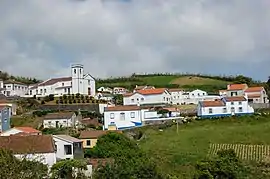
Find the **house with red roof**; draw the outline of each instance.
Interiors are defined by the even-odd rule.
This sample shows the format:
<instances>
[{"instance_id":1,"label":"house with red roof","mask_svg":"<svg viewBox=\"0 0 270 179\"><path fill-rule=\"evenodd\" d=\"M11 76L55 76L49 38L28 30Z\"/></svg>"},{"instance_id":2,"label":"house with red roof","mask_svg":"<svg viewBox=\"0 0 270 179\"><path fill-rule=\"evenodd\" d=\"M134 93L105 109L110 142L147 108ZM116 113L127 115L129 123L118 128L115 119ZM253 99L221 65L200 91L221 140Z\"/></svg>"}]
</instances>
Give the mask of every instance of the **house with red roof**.
<instances>
[{"instance_id":1,"label":"house with red roof","mask_svg":"<svg viewBox=\"0 0 270 179\"><path fill-rule=\"evenodd\" d=\"M138 90L134 91L136 92L123 94L123 101L124 105L133 105L156 104L166 104L171 103L171 95L167 88L154 88L152 89L144 89Z\"/></svg>"},{"instance_id":2,"label":"house with red roof","mask_svg":"<svg viewBox=\"0 0 270 179\"><path fill-rule=\"evenodd\" d=\"M9 136L14 135L19 136L34 135L42 135L42 132L38 130L31 127L27 127L27 126L25 127L14 127L8 130L1 133L0 135L3 136Z\"/></svg>"},{"instance_id":3,"label":"house with red roof","mask_svg":"<svg viewBox=\"0 0 270 179\"><path fill-rule=\"evenodd\" d=\"M231 96L247 96L249 104L250 103L269 103L268 97L265 89L261 86L254 87L250 87L246 84L229 84L226 90L219 90L220 97L221 96L226 97L226 96L230 97Z\"/></svg>"},{"instance_id":4,"label":"house with red roof","mask_svg":"<svg viewBox=\"0 0 270 179\"><path fill-rule=\"evenodd\" d=\"M197 110L197 116L201 117L202 118L221 117L225 116L242 115L249 115L254 113L254 108L249 105L248 100L245 96L234 96L230 97L224 97L220 99L218 99L214 101L201 101L198 103Z\"/></svg>"}]
</instances>

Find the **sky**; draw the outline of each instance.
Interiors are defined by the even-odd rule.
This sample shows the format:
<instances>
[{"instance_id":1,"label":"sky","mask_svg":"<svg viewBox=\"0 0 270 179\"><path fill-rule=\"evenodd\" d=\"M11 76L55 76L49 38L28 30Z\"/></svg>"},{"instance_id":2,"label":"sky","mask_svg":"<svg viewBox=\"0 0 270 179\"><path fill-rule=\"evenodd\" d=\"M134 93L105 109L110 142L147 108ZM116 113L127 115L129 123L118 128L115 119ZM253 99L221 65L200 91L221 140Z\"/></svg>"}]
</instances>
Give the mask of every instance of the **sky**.
<instances>
[{"instance_id":1,"label":"sky","mask_svg":"<svg viewBox=\"0 0 270 179\"><path fill-rule=\"evenodd\" d=\"M0 70L9 72L14 75L33 77L40 79L70 75L70 63L83 63L86 72L97 78L129 75L133 73L173 72L182 73L197 73L223 75L236 75L241 74L252 77L257 80L266 80L270 74L270 0L126 0L28 0L22 1L0 0Z\"/></svg>"}]
</instances>

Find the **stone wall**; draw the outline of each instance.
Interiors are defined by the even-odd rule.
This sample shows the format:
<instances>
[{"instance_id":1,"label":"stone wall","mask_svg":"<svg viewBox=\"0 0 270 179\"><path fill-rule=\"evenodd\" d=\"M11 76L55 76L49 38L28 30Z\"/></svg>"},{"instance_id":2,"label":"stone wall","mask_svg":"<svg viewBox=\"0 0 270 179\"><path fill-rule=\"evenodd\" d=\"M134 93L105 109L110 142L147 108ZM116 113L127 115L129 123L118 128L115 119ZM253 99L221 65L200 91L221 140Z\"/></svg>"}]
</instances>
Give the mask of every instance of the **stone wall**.
<instances>
[{"instance_id":1,"label":"stone wall","mask_svg":"<svg viewBox=\"0 0 270 179\"><path fill-rule=\"evenodd\" d=\"M63 104L59 105L41 105L39 106L39 110L53 110L70 111L76 111L80 109L80 110L85 111L91 111L95 112L100 113L100 111L99 104L92 104L76 105L68 105Z\"/></svg>"}]
</instances>

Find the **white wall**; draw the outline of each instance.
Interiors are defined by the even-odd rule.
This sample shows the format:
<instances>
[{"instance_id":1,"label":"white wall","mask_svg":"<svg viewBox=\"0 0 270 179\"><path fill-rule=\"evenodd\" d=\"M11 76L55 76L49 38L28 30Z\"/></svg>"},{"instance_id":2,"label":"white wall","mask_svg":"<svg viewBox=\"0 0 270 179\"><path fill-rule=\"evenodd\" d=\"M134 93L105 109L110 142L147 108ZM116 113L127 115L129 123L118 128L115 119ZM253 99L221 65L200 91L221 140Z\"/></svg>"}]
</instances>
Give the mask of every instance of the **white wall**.
<instances>
[{"instance_id":1,"label":"white wall","mask_svg":"<svg viewBox=\"0 0 270 179\"><path fill-rule=\"evenodd\" d=\"M136 93L131 96L125 97L124 95L123 100L123 104L126 105L137 105L138 103L141 104L151 104L166 103L170 103L171 101L171 95L168 93L165 92L161 94L149 95L144 95L137 93Z\"/></svg>"},{"instance_id":2,"label":"white wall","mask_svg":"<svg viewBox=\"0 0 270 179\"><path fill-rule=\"evenodd\" d=\"M135 126L135 124L131 122L142 123L142 115L143 115L141 111L139 110L135 110L133 111L105 111L104 114L104 125L105 129L107 129L109 124L112 122L118 127L116 128L124 128L131 127ZM121 118L120 115L120 113L124 113L125 117L126 118ZM132 115L134 114L134 118ZM131 114L132 112L133 114Z\"/></svg>"},{"instance_id":3,"label":"white wall","mask_svg":"<svg viewBox=\"0 0 270 179\"><path fill-rule=\"evenodd\" d=\"M53 139L55 142L56 147L57 145L56 149L57 147L56 154L56 158L59 159L66 159L68 158L73 159L74 157L73 144L62 140L55 137L53 137ZM65 154L64 145L71 145L71 153L73 153L69 155Z\"/></svg>"},{"instance_id":4,"label":"white wall","mask_svg":"<svg viewBox=\"0 0 270 179\"><path fill-rule=\"evenodd\" d=\"M52 165L56 163L56 154L54 153L43 153L39 154L26 154L28 155L23 154L19 154L13 155L17 158L20 159L24 159L24 158L29 160L32 161L37 161L42 163L46 165L48 165L49 168L53 166Z\"/></svg>"},{"instance_id":5,"label":"white wall","mask_svg":"<svg viewBox=\"0 0 270 179\"><path fill-rule=\"evenodd\" d=\"M44 128L56 128L56 122L59 121L58 126L60 127L62 124L62 127L71 127L73 126L73 122L74 118L73 117L69 119L45 119L43 120L43 124Z\"/></svg>"}]
</instances>

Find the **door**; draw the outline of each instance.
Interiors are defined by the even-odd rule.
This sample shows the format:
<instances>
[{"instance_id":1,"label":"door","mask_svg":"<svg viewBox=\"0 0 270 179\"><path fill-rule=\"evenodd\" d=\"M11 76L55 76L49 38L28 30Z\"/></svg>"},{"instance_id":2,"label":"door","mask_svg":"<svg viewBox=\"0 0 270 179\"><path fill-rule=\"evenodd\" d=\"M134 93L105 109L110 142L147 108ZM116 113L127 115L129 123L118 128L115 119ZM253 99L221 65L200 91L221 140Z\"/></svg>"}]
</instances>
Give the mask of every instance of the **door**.
<instances>
[{"instance_id":1,"label":"door","mask_svg":"<svg viewBox=\"0 0 270 179\"><path fill-rule=\"evenodd\" d=\"M92 88L88 87L88 95L91 95L91 89Z\"/></svg>"},{"instance_id":2,"label":"door","mask_svg":"<svg viewBox=\"0 0 270 179\"><path fill-rule=\"evenodd\" d=\"M56 121L56 128L59 128L59 121Z\"/></svg>"},{"instance_id":3,"label":"door","mask_svg":"<svg viewBox=\"0 0 270 179\"><path fill-rule=\"evenodd\" d=\"M125 121L125 113L120 113L120 119L121 121Z\"/></svg>"}]
</instances>

